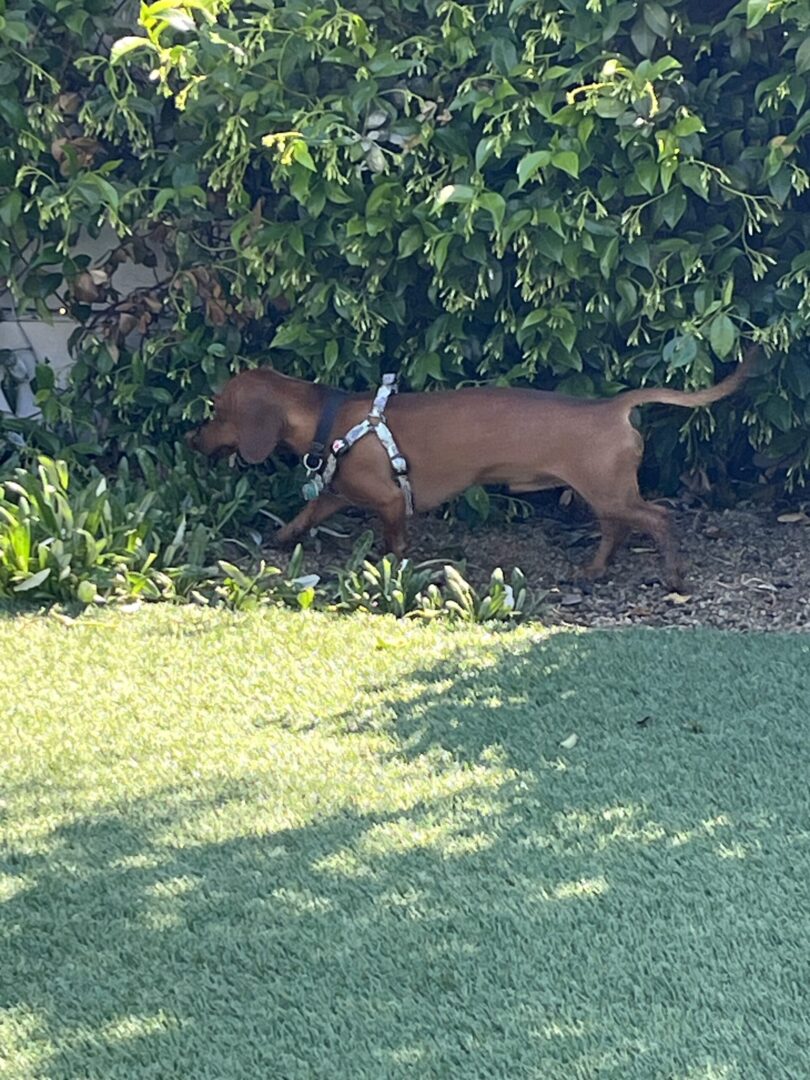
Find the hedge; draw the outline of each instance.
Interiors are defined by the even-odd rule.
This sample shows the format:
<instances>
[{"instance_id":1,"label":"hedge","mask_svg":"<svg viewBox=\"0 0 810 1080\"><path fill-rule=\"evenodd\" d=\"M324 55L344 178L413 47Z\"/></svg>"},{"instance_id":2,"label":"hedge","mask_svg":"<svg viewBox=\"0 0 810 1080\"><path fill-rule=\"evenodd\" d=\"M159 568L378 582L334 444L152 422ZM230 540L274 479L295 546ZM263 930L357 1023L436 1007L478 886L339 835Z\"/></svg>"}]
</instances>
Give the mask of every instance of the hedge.
<instances>
[{"instance_id":1,"label":"hedge","mask_svg":"<svg viewBox=\"0 0 810 1080\"><path fill-rule=\"evenodd\" d=\"M692 416L653 414L654 481L672 491L685 465L718 478L728 470L755 480L752 462L769 467L789 486L803 479L810 463L810 370L806 342L810 289L807 147L810 4L805 0L745 0L741 3L610 0L387 0L383 3L294 0L163 0L142 6L138 23L128 2L112 11L106 0L10 0L0 18L0 116L9 133L0 154L0 270L22 307L68 309L78 320L72 393L60 395L40 371L39 398L56 441L113 465L117 454L172 441L204 414L211 387L240 366L262 363L343 386L366 387L392 366L413 389L482 381L551 387L586 396L648 381L698 388L719 377L747 340L762 342L767 359L745 400ZM128 296L116 290L116 271L127 261L154 268L155 284ZM107 223L121 238L107 258L91 263L82 248Z\"/></svg>"}]
</instances>

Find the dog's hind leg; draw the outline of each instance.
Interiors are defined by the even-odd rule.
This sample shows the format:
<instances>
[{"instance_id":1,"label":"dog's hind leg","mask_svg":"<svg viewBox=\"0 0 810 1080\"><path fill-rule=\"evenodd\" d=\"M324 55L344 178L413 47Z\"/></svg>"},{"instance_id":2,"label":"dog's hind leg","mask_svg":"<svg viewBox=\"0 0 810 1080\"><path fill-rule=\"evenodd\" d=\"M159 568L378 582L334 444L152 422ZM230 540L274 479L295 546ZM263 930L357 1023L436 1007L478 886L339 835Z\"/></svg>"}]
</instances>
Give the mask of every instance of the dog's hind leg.
<instances>
[{"instance_id":1,"label":"dog's hind leg","mask_svg":"<svg viewBox=\"0 0 810 1080\"><path fill-rule=\"evenodd\" d=\"M663 558L665 584L678 591L683 589L682 568L676 544L671 531L668 511L664 507L647 502L637 495L633 499L601 508L592 502L603 529L607 526L607 533L603 533L602 542L593 560L585 570L589 577L603 572L606 562L617 546L616 538L619 533L623 539L632 530L652 536Z\"/></svg>"},{"instance_id":2,"label":"dog's hind leg","mask_svg":"<svg viewBox=\"0 0 810 1080\"><path fill-rule=\"evenodd\" d=\"M600 544L593 558L584 571L588 578L595 580L604 574L616 551L626 539L630 531L630 527L623 522L612 518L599 518L601 534Z\"/></svg>"},{"instance_id":3,"label":"dog's hind leg","mask_svg":"<svg viewBox=\"0 0 810 1080\"><path fill-rule=\"evenodd\" d=\"M580 478L580 483L573 485L594 510L602 528L602 540L592 562L584 570L589 577L599 576L605 569L609 560L619 545L632 530L644 533L653 538L664 560L664 579L669 586L678 590L683 588L682 571L676 544L672 536L667 508L644 501L639 491L636 472L641 456L641 443L634 431L632 440L613 456L604 455L597 466Z\"/></svg>"}]
</instances>

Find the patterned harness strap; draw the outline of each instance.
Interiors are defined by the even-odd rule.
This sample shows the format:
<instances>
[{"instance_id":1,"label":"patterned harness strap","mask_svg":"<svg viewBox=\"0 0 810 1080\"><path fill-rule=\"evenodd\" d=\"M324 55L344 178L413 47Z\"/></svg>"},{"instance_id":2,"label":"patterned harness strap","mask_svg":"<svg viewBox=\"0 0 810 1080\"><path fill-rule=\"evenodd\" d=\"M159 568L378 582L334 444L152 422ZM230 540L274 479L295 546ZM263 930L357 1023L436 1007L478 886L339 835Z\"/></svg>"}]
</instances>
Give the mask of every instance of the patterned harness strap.
<instances>
[{"instance_id":1,"label":"patterned harness strap","mask_svg":"<svg viewBox=\"0 0 810 1080\"><path fill-rule=\"evenodd\" d=\"M385 408L391 394L397 392L396 375L388 373L383 376L382 383L376 393L372 407L366 419L351 428L343 437L333 441L330 451L320 477L321 484L316 486L321 490L328 490L337 470L340 458L357 442L372 431L377 436L388 454L395 477L403 493L407 517L413 515L413 494L408 475L407 461L400 451L390 429L384 419ZM308 488L305 484L305 496Z\"/></svg>"}]
</instances>

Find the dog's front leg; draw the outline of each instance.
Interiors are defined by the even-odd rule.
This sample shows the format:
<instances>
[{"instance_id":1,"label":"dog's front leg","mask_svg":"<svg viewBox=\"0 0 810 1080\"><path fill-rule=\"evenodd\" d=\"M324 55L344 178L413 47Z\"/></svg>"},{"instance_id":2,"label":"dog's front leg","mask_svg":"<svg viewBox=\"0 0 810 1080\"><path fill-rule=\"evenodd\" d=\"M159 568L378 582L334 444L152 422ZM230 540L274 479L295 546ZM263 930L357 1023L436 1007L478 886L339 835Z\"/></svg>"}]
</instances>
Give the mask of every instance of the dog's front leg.
<instances>
[{"instance_id":1,"label":"dog's front leg","mask_svg":"<svg viewBox=\"0 0 810 1080\"><path fill-rule=\"evenodd\" d=\"M303 510L277 532L274 539L281 545L289 544L331 516L341 508L346 506L346 501L340 497L331 493L325 493L320 495L314 500L308 503Z\"/></svg>"}]
</instances>

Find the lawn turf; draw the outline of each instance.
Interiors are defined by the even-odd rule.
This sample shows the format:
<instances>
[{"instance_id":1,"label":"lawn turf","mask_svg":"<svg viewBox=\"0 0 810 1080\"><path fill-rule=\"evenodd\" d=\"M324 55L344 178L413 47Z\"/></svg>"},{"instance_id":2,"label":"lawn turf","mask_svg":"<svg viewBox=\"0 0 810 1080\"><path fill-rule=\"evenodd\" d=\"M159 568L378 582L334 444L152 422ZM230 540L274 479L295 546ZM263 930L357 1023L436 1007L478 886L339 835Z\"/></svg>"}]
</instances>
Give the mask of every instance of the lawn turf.
<instances>
[{"instance_id":1,"label":"lawn turf","mask_svg":"<svg viewBox=\"0 0 810 1080\"><path fill-rule=\"evenodd\" d=\"M810 637L694 631L544 632L535 626L508 633L270 610L246 615L162 606L127 612L93 612L70 624L49 616L0 616L0 666L5 690L0 718L0 1078L193 1080L450 1078L672 1080L775 1080L810 1077Z\"/></svg>"}]
</instances>

